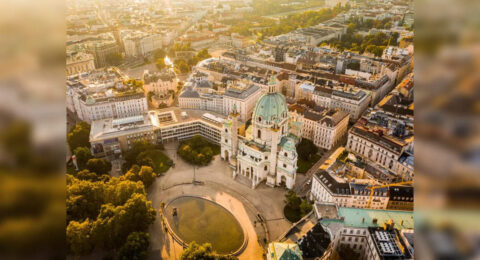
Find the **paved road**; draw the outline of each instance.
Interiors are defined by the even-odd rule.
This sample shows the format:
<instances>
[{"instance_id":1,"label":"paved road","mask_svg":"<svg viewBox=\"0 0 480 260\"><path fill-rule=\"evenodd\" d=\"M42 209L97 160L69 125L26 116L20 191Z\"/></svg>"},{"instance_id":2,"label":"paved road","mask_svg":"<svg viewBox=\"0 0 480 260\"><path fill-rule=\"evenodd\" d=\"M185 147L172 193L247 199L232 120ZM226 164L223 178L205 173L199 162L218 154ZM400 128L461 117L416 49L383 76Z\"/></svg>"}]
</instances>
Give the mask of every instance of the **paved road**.
<instances>
[{"instance_id":1,"label":"paved road","mask_svg":"<svg viewBox=\"0 0 480 260\"><path fill-rule=\"evenodd\" d=\"M345 136L341 138L339 142L331 149L325 152L321 158L305 173L305 176L302 181L298 181L293 190L297 193L298 196L303 197L308 196L311 186L311 181L310 184L306 184L311 180L313 175L318 169L328 158L338 147L343 146L346 144L348 135L349 134L345 134ZM347 128L347 133L348 133L348 129Z\"/></svg>"}]
</instances>

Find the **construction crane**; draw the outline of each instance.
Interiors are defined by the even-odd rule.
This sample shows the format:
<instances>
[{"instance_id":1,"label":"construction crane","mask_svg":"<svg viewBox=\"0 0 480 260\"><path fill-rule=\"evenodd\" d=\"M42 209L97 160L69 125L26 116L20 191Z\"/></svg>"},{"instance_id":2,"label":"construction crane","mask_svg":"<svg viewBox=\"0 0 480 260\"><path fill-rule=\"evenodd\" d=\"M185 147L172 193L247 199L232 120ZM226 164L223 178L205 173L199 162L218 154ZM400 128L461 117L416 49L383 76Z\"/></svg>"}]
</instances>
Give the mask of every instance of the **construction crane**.
<instances>
[{"instance_id":1,"label":"construction crane","mask_svg":"<svg viewBox=\"0 0 480 260\"><path fill-rule=\"evenodd\" d=\"M405 181L407 182L402 182L387 184L383 185L373 186L365 189L371 190L370 191L369 199L368 201L367 208L371 208L370 207L372 200L374 192L374 190L382 188L390 187L395 186L401 186L406 185L413 184L413 181Z\"/></svg>"}]
</instances>

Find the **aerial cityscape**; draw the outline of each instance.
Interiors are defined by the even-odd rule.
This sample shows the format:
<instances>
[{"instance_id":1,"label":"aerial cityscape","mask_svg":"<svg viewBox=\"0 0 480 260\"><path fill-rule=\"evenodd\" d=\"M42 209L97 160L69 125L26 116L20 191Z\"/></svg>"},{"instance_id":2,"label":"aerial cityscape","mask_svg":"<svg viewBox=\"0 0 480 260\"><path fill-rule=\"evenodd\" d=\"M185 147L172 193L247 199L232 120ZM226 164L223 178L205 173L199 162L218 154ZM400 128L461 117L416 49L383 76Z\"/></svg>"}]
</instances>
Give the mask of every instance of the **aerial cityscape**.
<instances>
[{"instance_id":1,"label":"aerial cityscape","mask_svg":"<svg viewBox=\"0 0 480 260\"><path fill-rule=\"evenodd\" d=\"M67 144L66 238L69 257L76 259L403 259L414 259L414 8L411 0L103 0L67 0L66 70Z\"/></svg>"}]
</instances>

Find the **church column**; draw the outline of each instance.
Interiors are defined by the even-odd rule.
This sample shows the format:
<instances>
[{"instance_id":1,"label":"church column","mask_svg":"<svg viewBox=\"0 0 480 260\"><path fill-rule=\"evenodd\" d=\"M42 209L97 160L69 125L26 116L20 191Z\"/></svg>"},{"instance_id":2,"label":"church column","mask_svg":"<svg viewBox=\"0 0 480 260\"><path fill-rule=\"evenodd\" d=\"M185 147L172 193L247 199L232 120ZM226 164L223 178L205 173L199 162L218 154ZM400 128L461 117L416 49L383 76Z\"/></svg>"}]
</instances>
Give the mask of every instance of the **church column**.
<instances>
[{"instance_id":1,"label":"church column","mask_svg":"<svg viewBox=\"0 0 480 260\"><path fill-rule=\"evenodd\" d=\"M256 180L255 182L256 178L255 174L252 170L252 180L251 178L252 182L252 187L250 188L254 189L256 184Z\"/></svg>"},{"instance_id":2,"label":"church column","mask_svg":"<svg viewBox=\"0 0 480 260\"><path fill-rule=\"evenodd\" d=\"M237 109L236 104L235 105L234 103L232 113L231 111L230 115L232 118L232 134L231 132L232 139L231 137L232 143L232 154L233 158L236 158L238 147L238 118L239 114Z\"/></svg>"},{"instance_id":3,"label":"church column","mask_svg":"<svg viewBox=\"0 0 480 260\"><path fill-rule=\"evenodd\" d=\"M270 160L270 166L269 173L267 177L267 185L274 187L276 182L275 177L276 179L276 169L277 159L278 139L278 134L279 128L277 124L275 123L273 127L271 129L272 138L271 153L269 158Z\"/></svg>"}]
</instances>

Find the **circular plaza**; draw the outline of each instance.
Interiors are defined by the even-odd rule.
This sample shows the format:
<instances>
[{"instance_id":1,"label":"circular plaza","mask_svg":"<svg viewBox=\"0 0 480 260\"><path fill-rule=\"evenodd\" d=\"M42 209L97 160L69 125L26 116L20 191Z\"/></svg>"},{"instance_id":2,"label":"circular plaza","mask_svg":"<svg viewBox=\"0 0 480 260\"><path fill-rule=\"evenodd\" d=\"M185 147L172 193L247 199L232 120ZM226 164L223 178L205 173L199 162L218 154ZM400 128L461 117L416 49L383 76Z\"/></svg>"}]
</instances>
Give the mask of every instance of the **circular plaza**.
<instances>
[{"instance_id":1,"label":"circular plaza","mask_svg":"<svg viewBox=\"0 0 480 260\"><path fill-rule=\"evenodd\" d=\"M209 242L218 254L234 254L240 259L260 259L264 257L266 245L269 241L273 241L280 236L291 227L291 223L285 219L283 213L285 193L285 188L271 188L262 183L255 189L234 179L232 175L232 170L225 161L221 160L220 156L215 156L210 164L202 167L194 166L185 162L176 154L178 143L167 143L165 147L165 153L175 162L175 167L170 169L162 176L156 179L148 191L148 197L158 211L156 220L150 228L151 240L149 259L179 259L182 252L184 244L194 240L198 243ZM216 231L214 227L218 229L228 228L225 233L232 232L238 237L225 244L217 244L214 239L199 237L200 233L205 234ZM173 208L177 208L177 219L173 220ZM206 212L204 210L206 205L211 209ZM202 232L195 232L200 228L205 230ZM195 219L200 223L195 223Z\"/></svg>"}]
</instances>

